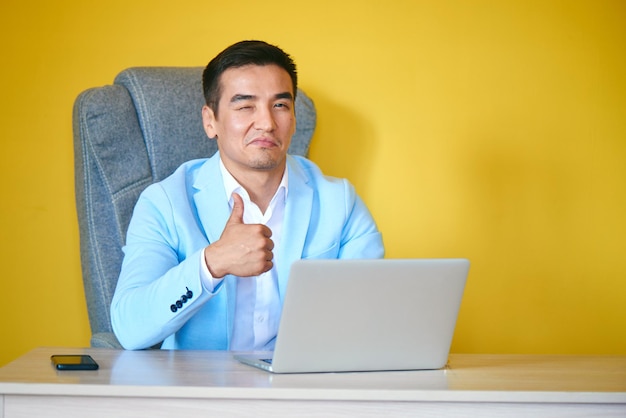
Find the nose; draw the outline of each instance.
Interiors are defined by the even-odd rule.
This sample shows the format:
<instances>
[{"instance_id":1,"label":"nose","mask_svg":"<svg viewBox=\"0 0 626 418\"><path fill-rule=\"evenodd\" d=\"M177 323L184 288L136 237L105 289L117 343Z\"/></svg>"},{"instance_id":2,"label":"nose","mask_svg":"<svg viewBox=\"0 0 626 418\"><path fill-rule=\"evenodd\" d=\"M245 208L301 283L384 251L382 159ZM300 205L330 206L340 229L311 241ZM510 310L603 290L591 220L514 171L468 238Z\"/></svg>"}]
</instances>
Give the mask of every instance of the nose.
<instances>
[{"instance_id":1,"label":"nose","mask_svg":"<svg viewBox=\"0 0 626 418\"><path fill-rule=\"evenodd\" d=\"M255 128L262 131L267 132L273 131L276 127L276 123L272 109L273 110L271 106L260 106L257 110L256 114L255 123Z\"/></svg>"}]
</instances>

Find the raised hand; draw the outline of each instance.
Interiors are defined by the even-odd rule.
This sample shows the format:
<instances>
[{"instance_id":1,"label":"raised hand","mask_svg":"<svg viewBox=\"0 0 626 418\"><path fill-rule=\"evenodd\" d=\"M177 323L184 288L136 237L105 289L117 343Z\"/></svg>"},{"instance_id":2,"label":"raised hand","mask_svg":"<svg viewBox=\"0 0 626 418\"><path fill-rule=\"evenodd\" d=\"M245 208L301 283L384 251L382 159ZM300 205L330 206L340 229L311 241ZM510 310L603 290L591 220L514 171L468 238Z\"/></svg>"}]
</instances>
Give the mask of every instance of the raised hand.
<instances>
[{"instance_id":1,"label":"raised hand","mask_svg":"<svg viewBox=\"0 0 626 418\"><path fill-rule=\"evenodd\" d=\"M245 224L243 220L244 204L241 196L235 193L233 197L234 202L232 211L219 240L206 247L204 251L204 257L209 270L214 278L219 278L229 274L244 277L256 276L270 270L272 265L274 243L270 238L272 234L271 230L266 226L261 224Z\"/></svg>"}]
</instances>

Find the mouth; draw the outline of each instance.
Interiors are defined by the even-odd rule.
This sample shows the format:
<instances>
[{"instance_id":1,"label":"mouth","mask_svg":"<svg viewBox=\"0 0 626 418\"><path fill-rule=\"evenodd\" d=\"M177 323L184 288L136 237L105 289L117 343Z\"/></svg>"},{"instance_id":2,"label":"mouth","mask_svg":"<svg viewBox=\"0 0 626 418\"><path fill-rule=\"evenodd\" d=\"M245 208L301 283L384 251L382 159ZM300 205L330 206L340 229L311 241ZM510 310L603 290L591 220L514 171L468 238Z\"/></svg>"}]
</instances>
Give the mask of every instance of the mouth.
<instances>
[{"instance_id":1,"label":"mouth","mask_svg":"<svg viewBox=\"0 0 626 418\"><path fill-rule=\"evenodd\" d=\"M255 138L251 140L248 144L256 147L263 148L270 148L279 147L279 142L274 139L269 138L265 137L258 137L260 138Z\"/></svg>"}]
</instances>

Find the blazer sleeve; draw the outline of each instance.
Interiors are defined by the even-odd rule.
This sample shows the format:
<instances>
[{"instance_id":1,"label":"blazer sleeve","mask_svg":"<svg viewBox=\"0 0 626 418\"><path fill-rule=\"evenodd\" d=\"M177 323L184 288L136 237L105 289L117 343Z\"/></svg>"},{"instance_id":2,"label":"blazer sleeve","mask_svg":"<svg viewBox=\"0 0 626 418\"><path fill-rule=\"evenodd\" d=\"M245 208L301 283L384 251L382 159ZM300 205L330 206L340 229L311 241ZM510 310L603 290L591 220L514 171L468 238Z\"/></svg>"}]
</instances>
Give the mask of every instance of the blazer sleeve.
<instances>
[{"instance_id":1,"label":"blazer sleeve","mask_svg":"<svg viewBox=\"0 0 626 418\"><path fill-rule=\"evenodd\" d=\"M357 194L354 188L347 180L343 180L345 191L345 212L347 216L342 232L338 258L349 259L383 258L385 253L382 235L378 229L373 217L365 204Z\"/></svg>"},{"instance_id":2,"label":"blazer sleeve","mask_svg":"<svg viewBox=\"0 0 626 418\"><path fill-rule=\"evenodd\" d=\"M123 347L127 349L141 349L148 348L160 342L180 329L220 288L211 293L203 288L201 277L201 252L208 243L201 233L191 238L187 227L180 228L179 221L172 208L176 206L170 200L159 183L147 188L138 200L128 229L126 245L123 249L125 256L111 307L111 318L113 330Z\"/></svg>"}]
</instances>

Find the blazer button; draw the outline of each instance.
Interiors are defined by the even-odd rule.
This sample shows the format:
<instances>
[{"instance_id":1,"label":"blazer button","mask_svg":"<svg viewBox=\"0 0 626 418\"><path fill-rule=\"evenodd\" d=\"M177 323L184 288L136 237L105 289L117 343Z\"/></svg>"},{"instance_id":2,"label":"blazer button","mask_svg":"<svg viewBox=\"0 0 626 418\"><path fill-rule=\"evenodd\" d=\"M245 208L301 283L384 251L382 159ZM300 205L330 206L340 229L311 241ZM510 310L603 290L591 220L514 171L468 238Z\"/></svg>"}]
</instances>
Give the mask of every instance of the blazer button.
<instances>
[{"instance_id":1,"label":"blazer button","mask_svg":"<svg viewBox=\"0 0 626 418\"><path fill-rule=\"evenodd\" d=\"M181 298L182 303L186 303L188 300L187 296L186 295L182 295Z\"/></svg>"},{"instance_id":2,"label":"blazer button","mask_svg":"<svg viewBox=\"0 0 626 418\"><path fill-rule=\"evenodd\" d=\"M172 304L170 307L171 311L175 313L176 311L177 313L178 307L174 304Z\"/></svg>"},{"instance_id":3,"label":"blazer button","mask_svg":"<svg viewBox=\"0 0 626 418\"><path fill-rule=\"evenodd\" d=\"M176 304L177 308L182 308L183 304L179 299L177 302L176 300Z\"/></svg>"},{"instance_id":4,"label":"blazer button","mask_svg":"<svg viewBox=\"0 0 626 418\"><path fill-rule=\"evenodd\" d=\"M191 299L193 296L193 292L187 288L187 292L186 295L188 299Z\"/></svg>"}]
</instances>

